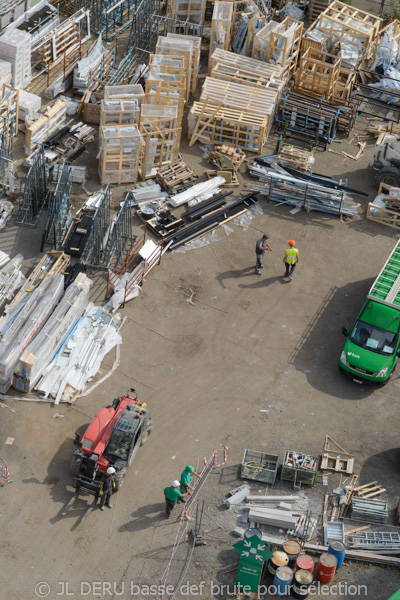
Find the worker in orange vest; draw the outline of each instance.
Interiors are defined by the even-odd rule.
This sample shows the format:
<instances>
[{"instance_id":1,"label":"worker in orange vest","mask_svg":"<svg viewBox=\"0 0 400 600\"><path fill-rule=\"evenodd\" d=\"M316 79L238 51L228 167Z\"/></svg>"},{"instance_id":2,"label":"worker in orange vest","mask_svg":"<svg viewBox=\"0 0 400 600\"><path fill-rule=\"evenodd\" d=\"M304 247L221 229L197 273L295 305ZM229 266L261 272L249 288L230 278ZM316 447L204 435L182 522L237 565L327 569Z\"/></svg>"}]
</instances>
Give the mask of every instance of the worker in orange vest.
<instances>
[{"instance_id":1,"label":"worker in orange vest","mask_svg":"<svg viewBox=\"0 0 400 600\"><path fill-rule=\"evenodd\" d=\"M283 261L285 264L286 271L285 276L292 280L292 275L297 263L299 262L299 251L295 247L295 240L289 240L288 242L289 248L285 250L285 255Z\"/></svg>"}]
</instances>

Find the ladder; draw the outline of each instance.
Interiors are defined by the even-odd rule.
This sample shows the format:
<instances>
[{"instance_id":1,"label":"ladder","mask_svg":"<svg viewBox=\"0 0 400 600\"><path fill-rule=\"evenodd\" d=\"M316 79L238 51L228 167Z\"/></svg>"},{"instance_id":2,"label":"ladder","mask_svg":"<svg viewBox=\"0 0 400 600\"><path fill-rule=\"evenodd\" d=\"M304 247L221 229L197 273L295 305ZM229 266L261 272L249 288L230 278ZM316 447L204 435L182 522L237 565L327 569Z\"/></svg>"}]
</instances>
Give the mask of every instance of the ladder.
<instances>
[{"instance_id":1,"label":"ladder","mask_svg":"<svg viewBox=\"0 0 400 600\"><path fill-rule=\"evenodd\" d=\"M373 284L367 298L372 299L394 308L400 308L400 240L399 240L381 271Z\"/></svg>"},{"instance_id":2,"label":"ladder","mask_svg":"<svg viewBox=\"0 0 400 600\"><path fill-rule=\"evenodd\" d=\"M379 553L400 553L400 534L393 532L359 532L354 534L349 535L348 546L350 549L369 550Z\"/></svg>"}]
</instances>

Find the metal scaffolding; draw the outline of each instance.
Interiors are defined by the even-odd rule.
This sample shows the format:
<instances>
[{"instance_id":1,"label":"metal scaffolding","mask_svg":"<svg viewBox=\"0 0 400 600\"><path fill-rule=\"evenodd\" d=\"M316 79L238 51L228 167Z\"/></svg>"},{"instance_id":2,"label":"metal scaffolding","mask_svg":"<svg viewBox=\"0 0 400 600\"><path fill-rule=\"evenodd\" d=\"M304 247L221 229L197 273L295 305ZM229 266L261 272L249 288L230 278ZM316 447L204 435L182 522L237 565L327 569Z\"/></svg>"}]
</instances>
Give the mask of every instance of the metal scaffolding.
<instances>
[{"instance_id":1,"label":"metal scaffolding","mask_svg":"<svg viewBox=\"0 0 400 600\"><path fill-rule=\"evenodd\" d=\"M132 217L129 199L125 199L118 214L110 218L110 210L111 194L110 187L109 185L99 193L100 197L96 203L97 205L94 214L92 227L81 262L89 266L96 268L109 268L115 263L120 262L125 255L132 247L137 238L133 235L132 222Z\"/></svg>"},{"instance_id":2,"label":"metal scaffolding","mask_svg":"<svg viewBox=\"0 0 400 600\"><path fill-rule=\"evenodd\" d=\"M32 157L32 163L26 176L23 197L20 193L19 207L15 222L20 225L31 226L36 226L39 217L42 209L46 201L48 191L46 174L45 157L42 144Z\"/></svg>"},{"instance_id":3,"label":"metal scaffolding","mask_svg":"<svg viewBox=\"0 0 400 600\"><path fill-rule=\"evenodd\" d=\"M45 230L43 235L41 251L43 252L45 244L51 244L53 249L57 249L61 246L71 215L71 202L70 200L72 185L70 178L71 172L71 168L67 162L63 162L59 168L57 181L55 189L50 198Z\"/></svg>"}]
</instances>

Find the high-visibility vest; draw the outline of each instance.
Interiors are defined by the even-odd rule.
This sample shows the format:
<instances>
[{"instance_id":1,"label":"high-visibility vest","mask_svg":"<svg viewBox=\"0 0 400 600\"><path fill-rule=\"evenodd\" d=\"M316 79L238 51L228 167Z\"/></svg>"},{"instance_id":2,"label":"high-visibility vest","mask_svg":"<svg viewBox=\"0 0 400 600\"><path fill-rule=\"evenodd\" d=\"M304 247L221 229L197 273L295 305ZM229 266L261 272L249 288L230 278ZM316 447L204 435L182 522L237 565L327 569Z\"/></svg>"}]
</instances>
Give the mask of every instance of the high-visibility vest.
<instances>
[{"instance_id":1,"label":"high-visibility vest","mask_svg":"<svg viewBox=\"0 0 400 600\"><path fill-rule=\"evenodd\" d=\"M286 257L285 258L285 262L289 264L295 264L298 253L298 249L294 248L289 248L291 249L286 249L285 253Z\"/></svg>"}]
</instances>

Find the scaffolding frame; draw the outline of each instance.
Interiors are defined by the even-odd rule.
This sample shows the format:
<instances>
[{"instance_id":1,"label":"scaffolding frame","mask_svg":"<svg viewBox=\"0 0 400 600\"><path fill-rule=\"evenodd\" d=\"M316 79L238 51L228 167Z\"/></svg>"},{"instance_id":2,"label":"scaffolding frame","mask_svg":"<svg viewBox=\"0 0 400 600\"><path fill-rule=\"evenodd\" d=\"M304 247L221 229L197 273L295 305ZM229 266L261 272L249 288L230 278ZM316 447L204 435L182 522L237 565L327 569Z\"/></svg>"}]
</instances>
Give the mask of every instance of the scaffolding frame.
<instances>
[{"instance_id":1,"label":"scaffolding frame","mask_svg":"<svg viewBox=\"0 0 400 600\"><path fill-rule=\"evenodd\" d=\"M138 237L133 235L133 224L132 213L130 205L130 200L127 196L121 206L116 218L112 220L110 230L104 251L103 264L105 268L110 267L112 263L119 263L130 250Z\"/></svg>"},{"instance_id":2,"label":"scaffolding frame","mask_svg":"<svg viewBox=\"0 0 400 600\"><path fill-rule=\"evenodd\" d=\"M23 195L20 193L18 214L16 216L16 223L20 225L33 227L37 225L38 220L47 198L48 192L46 170L45 157L43 145L40 145L39 148L32 157L32 163L25 178L24 192Z\"/></svg>"},{"instance_id":3,"label":"scaffolding frame","mask_svg":"<svg viewBox=\"0 0 400 600\"><path fill-rule=\"evenodd\" d=\"M50 199L45 229L42 240L41 252L43 252L45 244L51 244L53 249L57 250L61 245L71 217L71 199L72 183L70 178L71 174L71 168L67 162L63 162L60 167L56 184L55 189Z\"/></svg>"}]
</instances>

